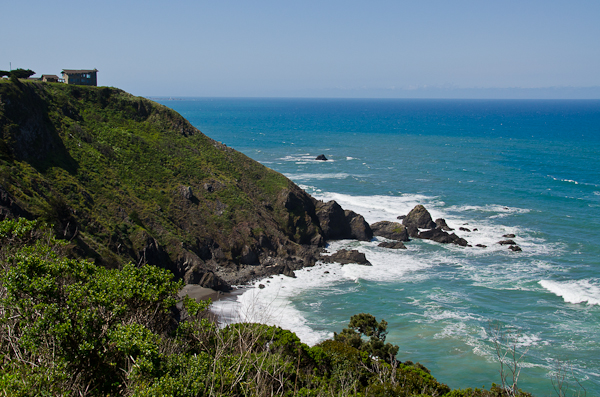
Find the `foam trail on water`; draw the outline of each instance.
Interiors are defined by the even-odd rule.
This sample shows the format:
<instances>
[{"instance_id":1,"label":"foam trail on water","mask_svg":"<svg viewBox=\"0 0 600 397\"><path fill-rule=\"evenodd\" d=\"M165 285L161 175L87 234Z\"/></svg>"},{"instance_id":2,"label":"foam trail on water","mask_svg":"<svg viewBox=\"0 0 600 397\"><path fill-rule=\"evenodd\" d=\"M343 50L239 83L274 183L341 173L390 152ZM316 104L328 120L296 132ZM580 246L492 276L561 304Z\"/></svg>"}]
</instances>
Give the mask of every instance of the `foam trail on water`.
<instances>
[{"instance_id":1,"label":"foam trail on water","mask_svg":"<svg viewBox=\"0 0 600 397\"><path fill-rule=\"evenodd\" d=\"M332 336L329 332L313 330L304 316L293 305L292 298L306 292L322 289L327 289L343 281L348 281L348 277L340 270L340 264L321 264L320 265L295 271L296 278L292 278L281 275L277 275L257 281L234 301L218 301L213 304L213 311L217 313L226 313L231 314L222 319L227 323L244 322L258 322L278 326L295 332L303 342L312 345ZM262 284L265 288L258 288Z\"/></svg>"},{"instance_id":2,"label":"foam trail on water","mask_svg":"<svg viewBox=\"0 0 600 397\"><path fill-rule=\"evenodd\" d=\"M406 252L392 251L377 247L378 241L368 242L359 242L352 240L343 240L334 242L327 247L328 251L333 252L343 248L356 249L366 254L368 260L372 261L373 267L354 264L342 265L335 263L328 264L320 263L316 266L295 271L296 279L279 275L257 281L253 286L238 296L236 301L221 300L213 303L213 311L218 314L224 323L249 322L259 322L277 326L294 331L303 342L312 345L332 336L330 332L315 330L302 313L294 307L293 298L305 293L309 293L315 296L315 303L319 303L319 290L329 295L340 285L350 282L357 283L361 280L377 281L382 282L409 278L412 273L433 266L430 261L422 261L419 257L410 255ZM349 288L345 287L342 293L347 293ZM265 288L258 288L262 284Z\"/></svg>"},{"instance_id":3,"label":"foam trail on water","mask_svg":"<svg viewBox=\"0 0 600 397\"><path fill-rule=\"evenodd\" d=\"M595 279L585 279L581 280L575 280L559 282L560 281L542 280L538 282L542 287L558 296L562 297L565 302L575 304L582 303L586 303L589 305L600 305L600 282Z\"/></svg>"}]
</instances>

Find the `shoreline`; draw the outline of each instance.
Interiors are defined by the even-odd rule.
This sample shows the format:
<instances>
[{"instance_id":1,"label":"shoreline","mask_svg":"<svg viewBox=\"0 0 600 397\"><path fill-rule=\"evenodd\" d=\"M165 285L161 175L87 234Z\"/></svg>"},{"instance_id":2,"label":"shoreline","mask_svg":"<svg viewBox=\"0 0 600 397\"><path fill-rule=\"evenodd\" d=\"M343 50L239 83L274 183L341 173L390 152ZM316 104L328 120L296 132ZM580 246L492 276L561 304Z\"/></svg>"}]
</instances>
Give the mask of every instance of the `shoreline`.
<instances>
[{"instance_id":1,"label":"shoreline","mask_svg":"<svg viewBox=\"0 0 600 397\"><path fill-rule=\"evenodd\" d=\"M234 316L230 313L225 313L222 309L218 310L213 304L220 301L226 301L237 302L237 296L245 292L249 287L236 288L229 292L223 292L208 288L195 284L187 284L179 291L178 296L182 299L186 295L193 299L197 302L204 301L211 299L211 304L208 309L210 314L209 315L213 321L220 325L227 325L233 323ZM181 309L182 302L180 302L176 305Z\"/></svg>"}]
</instances>

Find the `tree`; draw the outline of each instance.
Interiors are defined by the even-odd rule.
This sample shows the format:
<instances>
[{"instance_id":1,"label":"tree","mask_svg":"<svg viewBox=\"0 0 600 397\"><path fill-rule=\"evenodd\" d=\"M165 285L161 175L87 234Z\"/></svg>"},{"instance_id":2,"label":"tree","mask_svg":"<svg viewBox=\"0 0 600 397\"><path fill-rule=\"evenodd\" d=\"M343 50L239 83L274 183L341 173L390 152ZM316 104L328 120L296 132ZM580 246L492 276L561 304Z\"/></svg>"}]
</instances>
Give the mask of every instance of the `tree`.
<instances>
[{"instance_id":1,"label":"tree","mask_svg":"<svg viewBox=\"0 0 600 397\"><path fill-rule=\"evenodd\" d=\"M24 78L28 78L33 75L35 74L35 72L29 69L26 70L24 69L19 68L8 72L12 79L13 77L19 79Z\"/></svg>"},{"instance_id":2,"label":"tree","mask_svg":"<svg viewBox=\"0 0 600 397\"><path fill-rule=\"evenodd\" d=\"M334 340L345 343L359 350L367 352L371 355L382 359L389 363L395 361L395 357L400 347L385 342L388 331L387 328L388 323L383 319L379 323L373 315L366 313L361 313L351 317L348 327L343 330L340 334L334 334ZM362 337L369 337L368 341Z\"/></svg>"},{"instance_id":3,"label":"tree","mask_svg":"<svg viewBox=\"0 0 600 397\"><path fill-rule=\"evenodd\" d=\"M10 74L10 72L8 71L0 70L0 78L1 78L5 76L9 76Z\"/></svg>"}]
</instances>

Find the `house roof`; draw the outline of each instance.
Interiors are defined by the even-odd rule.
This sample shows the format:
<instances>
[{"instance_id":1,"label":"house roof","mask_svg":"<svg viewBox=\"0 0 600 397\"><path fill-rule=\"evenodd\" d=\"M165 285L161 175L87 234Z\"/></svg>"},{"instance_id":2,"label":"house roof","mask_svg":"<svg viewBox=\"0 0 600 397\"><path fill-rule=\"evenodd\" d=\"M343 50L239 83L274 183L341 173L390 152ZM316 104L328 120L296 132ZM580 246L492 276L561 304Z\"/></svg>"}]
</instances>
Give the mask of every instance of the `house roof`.
<instances>
[{"instance_id":1,"label":"house roof","mask_svg":"<svg viewBox=\"0 0 600 397\"><path fill-rule=\"evenodd\" d=\"M43 74L41 77L42 79L45 78L54 78L58 79L59 77L56 75Z\"/></svg>"},{"instance_id":2,"label":"house roof","mask_svg":"<svg viewBox=\"0 0 600 397\"><path fill-rule=\"evenodd\" d=\"M78 70L66 69L62 69L64 70L60 73L63 74L68 74L85 73L89 73L98 72L98 70L97 69L89 70Z\"/></svg>"}]
</instances>

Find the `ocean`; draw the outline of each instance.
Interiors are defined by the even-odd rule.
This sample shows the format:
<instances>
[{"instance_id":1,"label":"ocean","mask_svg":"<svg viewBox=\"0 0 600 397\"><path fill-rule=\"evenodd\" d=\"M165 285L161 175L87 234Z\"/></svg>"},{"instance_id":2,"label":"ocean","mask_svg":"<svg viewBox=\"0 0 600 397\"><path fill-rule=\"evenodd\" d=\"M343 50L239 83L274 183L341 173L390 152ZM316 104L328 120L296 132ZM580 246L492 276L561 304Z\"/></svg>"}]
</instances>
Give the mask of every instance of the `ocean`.
<instances>
[{"instance_id":1,"label":"ocean","mask_svg":"<svg viewBox=\"0 0 600 397\"><path fill-rule=\"evenodd\" d=\"M423 363L437 379L453 388L490 386L501 381L495 341L498 330L503 338L500 351L515 347L521 370L517 385L537 396L556 396L552 381L563 374L571 390L585 390L588 396L600 395L600 100L440 100L184 98L162 98L157 101L176 110L207 135L286 175L318 200L336 200L342 207L362 214L369 223L384 220L394 221L422 203L435 219L440 217L473 247L438 244L424 239L406 242L407 250L393 250L377 247L382 237L368 243L348 240L332 242L326 249L352 248L364 252L373 266L322 264L296 272L296 278L280 276L258 281L267 288L249 288L234 301L216 302L215 309L236 318L276 324L293 331L311 346L344 329L353 314L366 312L389 322L387 340L401 347L397 359ZM511 233L522 251L516 253L497 243ZM323 153L329 161L314 160Z\"/></svg>"}]
</instances>

